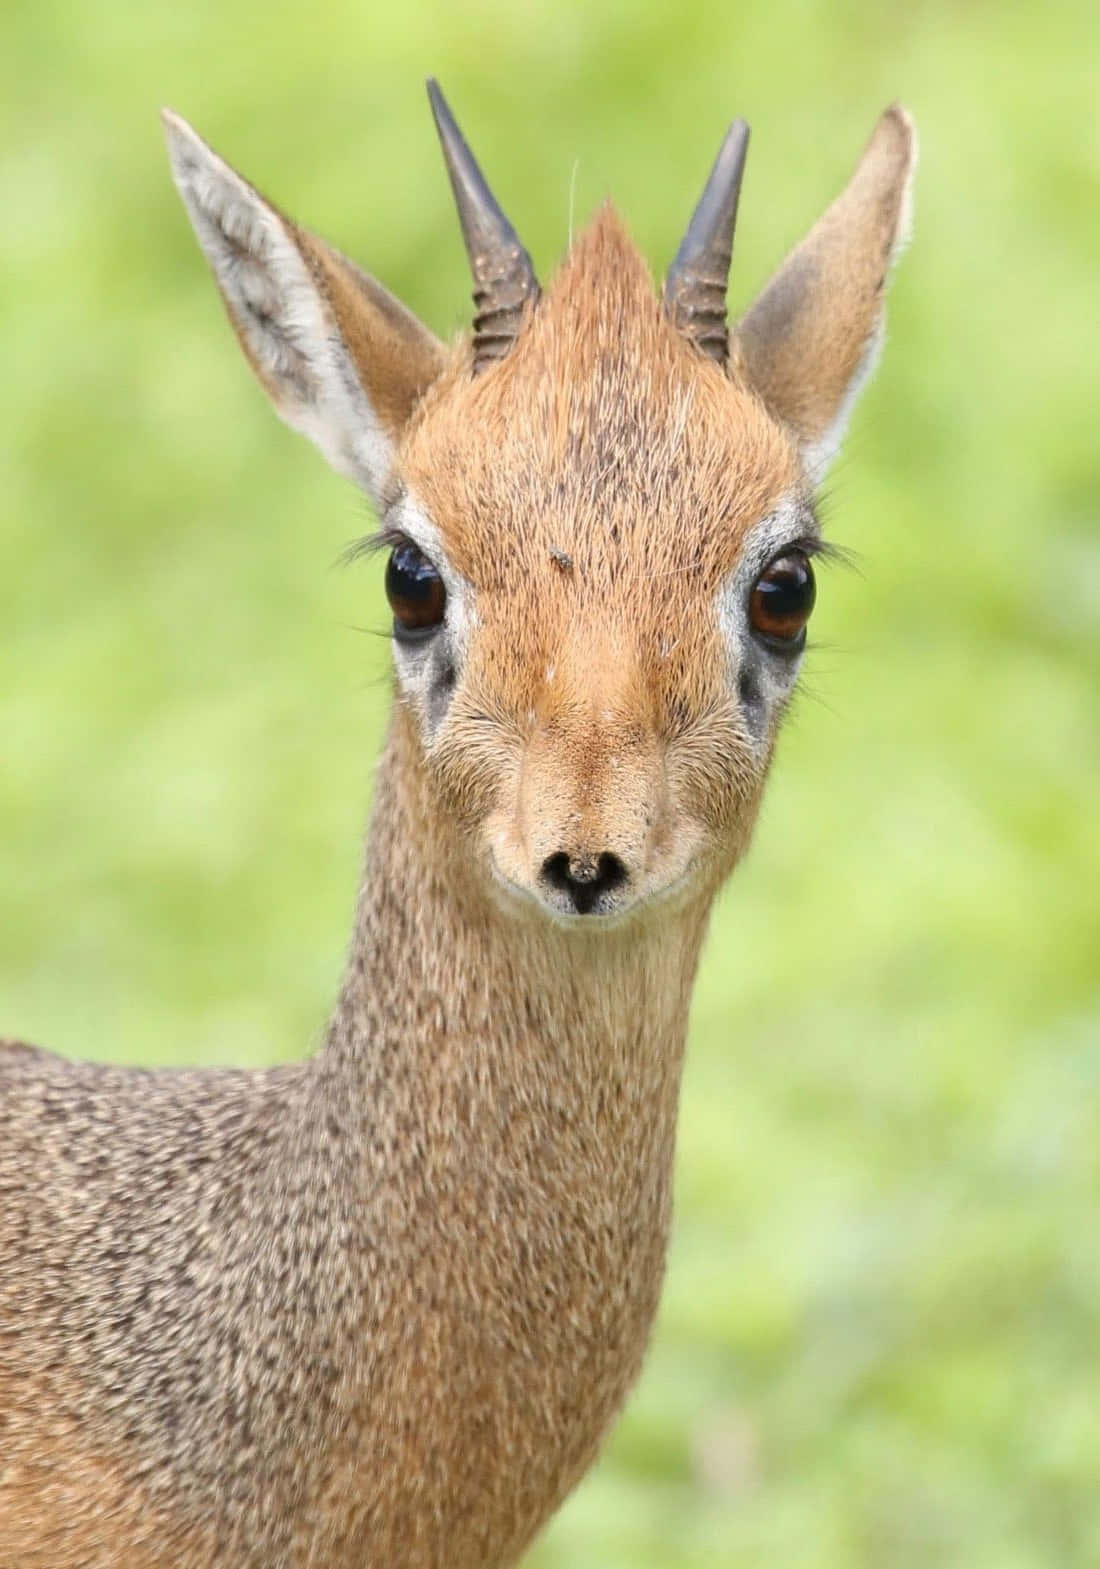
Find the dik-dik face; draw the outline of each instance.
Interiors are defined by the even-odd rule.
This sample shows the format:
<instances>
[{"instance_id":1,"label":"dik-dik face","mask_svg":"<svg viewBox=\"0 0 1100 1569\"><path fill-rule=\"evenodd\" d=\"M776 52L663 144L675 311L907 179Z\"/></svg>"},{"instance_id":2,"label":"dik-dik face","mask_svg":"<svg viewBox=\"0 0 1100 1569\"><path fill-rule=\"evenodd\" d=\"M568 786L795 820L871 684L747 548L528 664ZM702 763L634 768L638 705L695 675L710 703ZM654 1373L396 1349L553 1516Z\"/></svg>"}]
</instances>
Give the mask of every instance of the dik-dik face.
<instances>
[{"instance_id":1,"label":"dik-dik face","mask_svg":"<svg viewBox=\"0 0 1100 1569\"><path fill-rule=\"evenodd\" d=\"M815 595L813 557L822 548L812 499L881 337L883 283L905 227L915 136L901 109L885 112L848 185L735 329L725 329L724 290L747 132L736 125L726 140L661 298L616 215L606 208L580 236L546 294L539 291L529 260L487 189L438 92L433 101L474 272L479 312L473 336L447 351L375 281L280 215L176 118L167 117L175 176L247 356L283 416L365 489L379 510L399 697L413 716L427 774L443 808L460 819L473 863L516 908L589 925L719 881L747 843L781 718L795 682Z\"/></svg>"}]
</instances>

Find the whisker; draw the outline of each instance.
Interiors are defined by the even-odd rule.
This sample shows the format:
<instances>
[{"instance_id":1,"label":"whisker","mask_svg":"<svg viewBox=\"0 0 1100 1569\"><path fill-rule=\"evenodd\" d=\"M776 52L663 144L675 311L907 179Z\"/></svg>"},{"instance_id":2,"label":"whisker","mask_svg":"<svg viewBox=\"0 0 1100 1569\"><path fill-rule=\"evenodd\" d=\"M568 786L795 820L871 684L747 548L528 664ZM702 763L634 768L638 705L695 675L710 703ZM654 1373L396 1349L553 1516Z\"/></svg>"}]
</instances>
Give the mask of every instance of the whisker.
<instances>
[{"instance_id":1,"label":"whisker","mask_svg":"<svg viewBox=\"0 0 1100 1569\"><path fill-rule=\"evenodd\" d=\"M389 641L393 634L389 628L382 628L363 626L354 623L341 622L337 623L342 629L352 631L364 635Z\"/></svg>"}]
</instances>

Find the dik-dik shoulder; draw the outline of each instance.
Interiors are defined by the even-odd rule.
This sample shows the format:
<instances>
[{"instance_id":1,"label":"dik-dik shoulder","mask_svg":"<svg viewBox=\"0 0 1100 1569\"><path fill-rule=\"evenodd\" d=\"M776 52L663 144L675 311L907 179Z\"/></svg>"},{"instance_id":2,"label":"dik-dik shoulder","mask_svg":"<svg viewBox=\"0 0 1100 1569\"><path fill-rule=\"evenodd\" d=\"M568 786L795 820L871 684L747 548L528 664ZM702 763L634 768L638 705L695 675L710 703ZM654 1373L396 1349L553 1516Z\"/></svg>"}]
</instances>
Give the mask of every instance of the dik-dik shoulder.
<instances>
[{"instance_id":1,"label":"dik-dik shoulder","mask_svg":"<svg viewBox=\"0 0 1100 1569\"><path fill-rule=\"evenodd\" d=\"M333 1187L293 1166L303 1070L245 1073L149 1072L70 1062L33 1048L6 1042L0 1049L0 1564L24 1568L144 1564L143 1558L114 1556L113 1532L132 1540L132 1511L146 1512L162 1565L164 1537L182 1543L205 1521L224 1539L233 1532L233 1486L255 1508L254 1472L264 1469L292 1489L301 1450L332 1400L340 1368L317 1352L318 1301L333 1285ZM276 1539L252 1521L248 1532L256 1542ZM173 1505L152 1531L160 1498ZM213 1562L208 1542L193 1561ZM323 1339L333 1339L331 1311Z\"/></svg>"}]
</instances>

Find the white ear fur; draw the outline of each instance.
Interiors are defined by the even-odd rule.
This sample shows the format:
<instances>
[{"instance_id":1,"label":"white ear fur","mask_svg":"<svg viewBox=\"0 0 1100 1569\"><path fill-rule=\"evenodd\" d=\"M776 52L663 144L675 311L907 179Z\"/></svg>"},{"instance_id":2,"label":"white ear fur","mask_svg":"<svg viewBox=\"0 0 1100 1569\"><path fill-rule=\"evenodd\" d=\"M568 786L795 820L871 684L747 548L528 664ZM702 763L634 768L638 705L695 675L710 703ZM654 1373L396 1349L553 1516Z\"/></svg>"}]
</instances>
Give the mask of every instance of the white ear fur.
<instances>
[{"instance_id":1,"label":"white ear fur","mask_svg":"<svg viewBox=\"0 0 1100 1569\"><path fill-rule=\"evenodd\" d=\"M376 503L384 491L393 459L394 441L364 389L362 377L331 307L303 250L301 233L225 162L178 116L166 109L162 113L175 182L201 246L211 266L244 351L283 419L317 446L335 469L362 486Z\"/></svg>"}]
</instances>

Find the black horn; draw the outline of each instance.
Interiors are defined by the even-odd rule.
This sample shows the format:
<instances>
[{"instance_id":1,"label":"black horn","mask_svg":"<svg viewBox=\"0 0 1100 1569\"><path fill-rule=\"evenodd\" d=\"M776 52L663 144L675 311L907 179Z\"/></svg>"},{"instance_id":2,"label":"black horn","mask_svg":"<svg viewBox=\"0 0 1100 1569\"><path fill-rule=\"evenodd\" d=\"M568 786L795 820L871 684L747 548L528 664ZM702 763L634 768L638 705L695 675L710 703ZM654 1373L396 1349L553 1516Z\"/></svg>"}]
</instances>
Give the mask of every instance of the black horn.
<instances>
[{"instance_id":1,"label":"black horn","mask_svg":"<svg viewBox=\"0 0 1100 1569\"><path fill-rule=\"evenodd\" d=\"M474 279L474 372L475 376L507 353L519 332L526 306L539 298L539 287L531 259L491 192L434 78L427 81L427 89L457 207L460 223Z\"/></svg>"},{"instance_id":2,"label":"black horn","mask_svg":"<svg viewBox=\"0 0 1100 1569\"><path fill-rule=\"evenodd\" d=\"M740 118L731 124L676 256L668 272L664 292L665 308L673 324L704 353L722 365L728 358L726 298L737 209L749 137L749 126Z\"/></svg>"}]
</instances>

